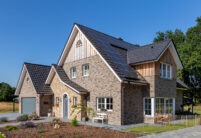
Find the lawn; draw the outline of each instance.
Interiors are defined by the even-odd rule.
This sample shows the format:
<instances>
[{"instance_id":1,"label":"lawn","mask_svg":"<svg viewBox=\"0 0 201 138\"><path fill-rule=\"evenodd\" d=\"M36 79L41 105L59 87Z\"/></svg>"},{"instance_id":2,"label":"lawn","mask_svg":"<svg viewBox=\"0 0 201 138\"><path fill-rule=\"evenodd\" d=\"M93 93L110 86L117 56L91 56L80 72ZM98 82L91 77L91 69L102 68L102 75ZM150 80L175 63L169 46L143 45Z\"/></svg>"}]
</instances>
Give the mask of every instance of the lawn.
<instances>
[{"instance_id":1,"label":"lawn","mask_svg":"<svg viewBox=\"0 0 201 138\"><path fill-rule=\"evenodd\" d=\"M135 127L127 129L122 129L125 131L140 133L149 134L159 133L168 131L181 129L194 126L197 125L199 125L201 120L199 119L201 118L196 119L198 120L190 119L186 122L181 123L177 124L174 125L174 124L162 126L148 126L150 125Z\"/></svg>"},{"instance_id":2,"label":"lawn","mask_svg":"<svg viewBox=\"0 0 201 138\"><path fill-rule=\"evenodd\" d=\"M0 113L14 112L13 111L13 103L11 102L0 102ZM15 111L18 112L19 104L17 103L15 103Z\"/></svg>"},{"instance_id":3,"label":"lawn","mask_svg":"<svg viewBox=\"0 0 201 138\"><path fill-rule=\"evenodd\" d=\"M50 123L45 123L37 124L35 127L31 128L27 128L24 126L16 126L18 127L17 130L15 130L9 131L4 128L0 128L0 132L1 132L7 136L5 137L11 138L9 137L24 138L42 138L40 137L47 138L133 138L141 136L143 136L143 134L139 134L133 133L122 132L115 130L107 129L103 128L99 128L90 126L82 126L84 125L73 126L69 123L65 123L63 122L61 126L61 127L56 129L51 126Z\"/></svg>"},{"instance_id":4,"label":"lawn","mask_svg":"<svg viewBox=\"0 0 201 138\"><path fill-rule=\"evenodd\" d=\"M200 104L195 106L194 107L194 111L193 112L201 115L201 105ZM189 109L187 108L191 108L191 112L192 110L192 106L185 106L184 109L186 111Z\"/></svg>"}]
</instances>

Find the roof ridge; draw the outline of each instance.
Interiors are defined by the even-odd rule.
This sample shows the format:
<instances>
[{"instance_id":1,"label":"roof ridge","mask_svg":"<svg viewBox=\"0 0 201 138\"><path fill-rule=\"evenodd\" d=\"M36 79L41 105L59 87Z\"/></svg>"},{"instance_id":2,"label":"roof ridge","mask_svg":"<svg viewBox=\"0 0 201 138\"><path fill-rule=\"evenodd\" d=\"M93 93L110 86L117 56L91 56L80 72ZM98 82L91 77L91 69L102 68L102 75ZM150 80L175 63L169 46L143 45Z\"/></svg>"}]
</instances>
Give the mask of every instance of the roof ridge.
<instances>
[{"instance_id":1,"label":"roof ridge","mask_svg":"<svg viewBox=\"0 0 201 138\"><path fill-rule=\"evenodd\" d=\"M172 41L172 39L167 39L165 40L164 40L156 42L149 44L144 45L137 48L128 50L129 51L135 50L146 47L156 44L157 44L167 41ZM168 44L169 44L169 43L168 42Z\"/></svg>"},{"instance_id":2,"label":"roof ridge","mask_svg":"<svg viewBox=\"0 0 201 138\"><path fill-rule=\"evenodd\" d=\"M96 31L96 32L107 36L117 40L121 42L123 42L131 45L135 47L140 47L136 45L129 42L123 40L119 40L119 39L115 37L102 32L96 30L83 25L77 23L73 23L79 26L85 27L91 30Z\"/></svg>"},{"instance_id":3,"label":"roof ridge","mask_svg":"<svg viewBox=\"0 0 201 138\"><path fill-rule=\"evenodd\" d=\"M28 64L41 66L52 67L49 65L37 64L36 63L24 62L24 64Z\"/></svg>"}]
</instances>

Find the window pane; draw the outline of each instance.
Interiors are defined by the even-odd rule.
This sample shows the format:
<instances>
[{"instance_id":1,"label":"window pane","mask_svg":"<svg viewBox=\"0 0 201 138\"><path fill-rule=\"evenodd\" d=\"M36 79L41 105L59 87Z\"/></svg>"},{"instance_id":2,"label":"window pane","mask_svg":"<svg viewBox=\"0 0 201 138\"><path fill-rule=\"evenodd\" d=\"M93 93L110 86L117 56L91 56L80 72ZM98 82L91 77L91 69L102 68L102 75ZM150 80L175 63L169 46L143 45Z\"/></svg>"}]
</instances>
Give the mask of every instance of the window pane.
<instances>
[{"instance_id":1,"label":"window pane","mask_svg":"<svg viewBox=\"0 0 201 138\"><path fill-rule=\"evenodd\" d=\"M146 98L145 101L145 115L151 115L151 99L150 98Z\"/></svg>"},{"instance_id":2,"label":"window pane","mask_svg":"<svg viewBox=\"0 0 201 138\"><path fill-rule=\"evenodd\" d=\"M170 65L167 65L167 78L171 79L170 78Z\"/></svg>"},{"instance_id":3,"label":"window pane","mask_svg":"<svg viewBox=\"0 0 201 138\"><path fill-rule=\"evenodd\" d=\"M163 77L166 78L166 64L163 64Z\"/></svg>"}]
</instances>

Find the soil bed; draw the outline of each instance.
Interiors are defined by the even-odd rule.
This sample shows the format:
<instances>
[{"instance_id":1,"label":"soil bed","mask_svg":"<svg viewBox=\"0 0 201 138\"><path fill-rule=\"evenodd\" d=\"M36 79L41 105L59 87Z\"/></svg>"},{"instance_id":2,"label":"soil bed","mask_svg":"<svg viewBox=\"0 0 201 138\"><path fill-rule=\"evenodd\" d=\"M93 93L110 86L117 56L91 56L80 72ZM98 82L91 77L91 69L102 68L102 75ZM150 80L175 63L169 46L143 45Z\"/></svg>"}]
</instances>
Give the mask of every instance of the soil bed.
<instances>
[{"instance_id":1,"label":"soil bed","mask_svg":"<svg viewBox=\"0 0 201 138\"><path fill-rule=\"evenodd\" d=\"M19 130L8 131L3 128L0 128L0 132L4 133L8 138L37 138L41 137L46 138L87 138L114 138L112 137L119 138L132 138L136 137L143 136L142 134L138 134L131 132L133 133L122 132L114 130L102 128L100 128L89 126L80 125L75 127L71 126L71 124L69 123L62 123L62 125L60 128L56 129L54 129L51 125L50 127L50 123L46 123L42 124L37 124L36 127L32 128L26 128L23 126L19 126ZM46 131L45 132L39 133L38 131L42 129Z\"/></svg>"}]
</instances>

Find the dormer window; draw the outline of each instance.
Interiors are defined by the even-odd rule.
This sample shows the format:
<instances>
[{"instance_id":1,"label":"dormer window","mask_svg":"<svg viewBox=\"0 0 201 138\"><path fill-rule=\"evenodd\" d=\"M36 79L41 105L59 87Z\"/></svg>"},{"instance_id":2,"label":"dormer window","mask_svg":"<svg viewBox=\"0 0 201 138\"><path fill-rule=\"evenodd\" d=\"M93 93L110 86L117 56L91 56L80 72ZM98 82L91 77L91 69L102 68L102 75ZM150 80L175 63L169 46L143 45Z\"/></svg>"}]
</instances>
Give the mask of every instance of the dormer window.
<instances>
[{"instance_id":1,"label":"dormer window","mask_svg":"<svg viewBox=\"0 0 201 138\"><path fill-rule=\"evenodd\" d=\"M76 44L76 47L81 47L82 45L82 41L80 40L78 40Z\"/></svg>"}]
</instances>

